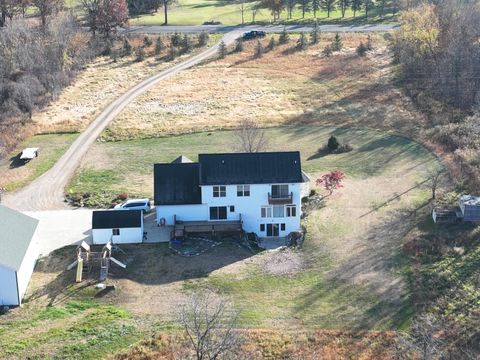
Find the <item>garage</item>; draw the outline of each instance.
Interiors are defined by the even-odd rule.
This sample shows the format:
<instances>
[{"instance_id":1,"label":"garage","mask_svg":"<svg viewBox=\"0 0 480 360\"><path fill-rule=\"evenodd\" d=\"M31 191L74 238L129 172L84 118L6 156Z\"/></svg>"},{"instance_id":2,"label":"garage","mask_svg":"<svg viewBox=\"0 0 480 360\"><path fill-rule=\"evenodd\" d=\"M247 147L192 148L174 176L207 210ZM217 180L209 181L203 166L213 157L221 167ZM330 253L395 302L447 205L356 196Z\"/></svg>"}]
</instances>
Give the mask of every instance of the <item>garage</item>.
<instances>
[{"instance_id":1,"label":"garage","mask_svg":"<svg viewBox=\"0 0 480 360\"><path fill-rule=\"evenodd\" d=\"M38 255L38 240L36 234L38 220L1 205L0 206L0 305L15 306L20 305L24 296L32 275Z\"/></svg>"},{"instance_id":2,"label":"garage","mask_svg":"<svg viewBox=\"0 0 480 360\"><path fill-rule=\"evenodd\" d=\"M117 243L141 243L143 240L144 225L143 220L143 214L141 210L107 210L103 211L93 211L92 218L92 232L93 244L107 244L108 242Z\"/></svg>"}]
</instances>

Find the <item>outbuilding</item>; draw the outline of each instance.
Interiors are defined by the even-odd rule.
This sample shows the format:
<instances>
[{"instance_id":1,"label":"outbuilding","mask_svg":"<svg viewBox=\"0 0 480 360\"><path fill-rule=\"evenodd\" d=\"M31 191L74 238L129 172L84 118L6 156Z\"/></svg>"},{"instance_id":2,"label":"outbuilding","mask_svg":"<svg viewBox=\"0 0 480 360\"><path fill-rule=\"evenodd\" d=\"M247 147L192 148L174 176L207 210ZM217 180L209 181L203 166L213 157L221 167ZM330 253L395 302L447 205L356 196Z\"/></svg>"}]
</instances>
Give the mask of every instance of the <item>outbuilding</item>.
<instances>
[{"instance_id":1,"label":"outbuilding","mask_svg":"<svg viewBox=\"0 0 480 360\"><path fill-rule=\"evenodd\" d=\"M16 306L21 304L26 291L38 257L38 240L36 236L36 231L38 224L38 220L11 209L4 206L0 205L0 305Z\"/></svg>"},{"instance_id":2,"label":"outbuilding","mask_svg":"<svg viewBox=\"0 0 480 360\"><path fill-rule=\"evenodd\" d=\"M462 212L463 217L463 221L480 222L480 197L476 196L468 195L462 195L459 199L459 205Z\"/></svg>"},{"instance_id":3,"label":"outbuilding","mask_svg":"<svg viewBox=\"0 0 480 360\"><path fill-rule=\"evenodd\" d=\"M113 243L141 243L143 240L144 231L143 214L141 210L106 210L104 211L93 211L92 218L92 232L93 244L106 244L111 241Z\"/></svg>"}]
</instances>

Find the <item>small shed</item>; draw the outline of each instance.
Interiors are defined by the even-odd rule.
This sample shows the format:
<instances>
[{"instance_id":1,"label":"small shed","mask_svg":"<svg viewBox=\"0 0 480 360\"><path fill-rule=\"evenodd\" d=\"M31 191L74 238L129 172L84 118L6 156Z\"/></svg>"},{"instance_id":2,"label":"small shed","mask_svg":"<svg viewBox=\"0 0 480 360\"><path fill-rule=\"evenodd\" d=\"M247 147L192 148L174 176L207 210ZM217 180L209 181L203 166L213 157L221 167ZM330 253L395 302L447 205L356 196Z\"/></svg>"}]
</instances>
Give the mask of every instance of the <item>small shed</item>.
<instances>
[{"instance_id":1,"label":"small shed","mask_svg":"<svg viewBox=\"0 0 480 360\"><path fill-rule=\"evenodd\" d=\"M38 256L38 240L36 236L36 232L38 220L11 209L4 206L0 205L0 305L16 306L21 304L32 275Z\"/></svg>"},{"instance_id":2,"label":"small shed","mask_svg":"<svg viewBox=\"0 0 480 360\"><path fill-rule=\"evenodd\" d=\"M107 210L103 211L93 211L92 218L92 232L93 244L106 244L109 242L120 244L133 243L141 243L143 240L144 229L143 214L141 210Z\"/></svg>"},{"instance_id":3,"label":"small shed","mask_svg":"<svg viewBox=\"0 0 480 360\"><path fill-rule=\"evenodd\" d=\"M475 222L480 221L480 197L469 195L462 195L459 199L459 205L462 212L463 217L463 221L470 221Z\"/></svg>"}]
</instances>

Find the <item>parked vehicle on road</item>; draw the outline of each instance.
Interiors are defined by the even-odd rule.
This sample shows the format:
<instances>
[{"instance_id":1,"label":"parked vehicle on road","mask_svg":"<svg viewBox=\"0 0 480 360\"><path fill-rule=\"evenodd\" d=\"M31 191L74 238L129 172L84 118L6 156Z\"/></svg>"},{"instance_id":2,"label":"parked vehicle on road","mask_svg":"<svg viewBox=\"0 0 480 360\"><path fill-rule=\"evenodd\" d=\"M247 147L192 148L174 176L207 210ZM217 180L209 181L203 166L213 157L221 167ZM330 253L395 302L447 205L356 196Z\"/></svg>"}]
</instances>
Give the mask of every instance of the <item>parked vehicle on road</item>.
<instances>
[{"instance_id":1,"label":"parked vehicle on road","mask_svg":"<svg viewBox=\"0 0 480 360\"><path fill-rule=\"evenodd\" d=\"M206 21L202 24L205 25L222 25L222 22L217 20L209 20L211 21Z\"/></svg>"},{"instance_id":2,"label":"parked vehicle on road","mask_svg":"<svg viewBox=\"0 0 480 360\"><path fill-rule=\"evenodd\" d=\"M114 207L115 210L141 210L145 213L147 213L151 211L150 203L150 199L144 198L146 199L131 199L119 204Z\"/></svg>"},{"instance_id":3,"label":"parked vehicle on road","mask_svg":"<svg viewBox=\"0 0 480 360\"><path fill-rule=\"evenodd\" d=\"M264 31L253 30L251 31L245 32L242 37L244 41L245 40L249 40L257 38L262 38L266 36L266 32Z\"/></svg>"}]
</instances>

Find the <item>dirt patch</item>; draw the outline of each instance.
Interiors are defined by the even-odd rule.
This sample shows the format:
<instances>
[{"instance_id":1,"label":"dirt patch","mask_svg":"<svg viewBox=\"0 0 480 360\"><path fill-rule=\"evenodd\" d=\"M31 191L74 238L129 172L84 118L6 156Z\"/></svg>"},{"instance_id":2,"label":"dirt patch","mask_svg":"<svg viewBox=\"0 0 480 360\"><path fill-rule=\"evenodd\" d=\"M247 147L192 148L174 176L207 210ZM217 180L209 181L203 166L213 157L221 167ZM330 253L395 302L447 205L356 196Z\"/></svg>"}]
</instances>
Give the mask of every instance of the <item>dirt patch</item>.
<instances>
[{"instance_id":1,"label":"dirt patch","mask_svg":"<svg viewBox=\"0 0 480 360\"><path fill-rule=\"evenodd\" d=\"M301 271L306 268L305 260L303 256L296 251L291 249L286 248L281 250L270 252L264 256L260 262L260 265L263 271L270 275L281 276L291 276L295 275Z\"/></svg>"}]
</instances>

